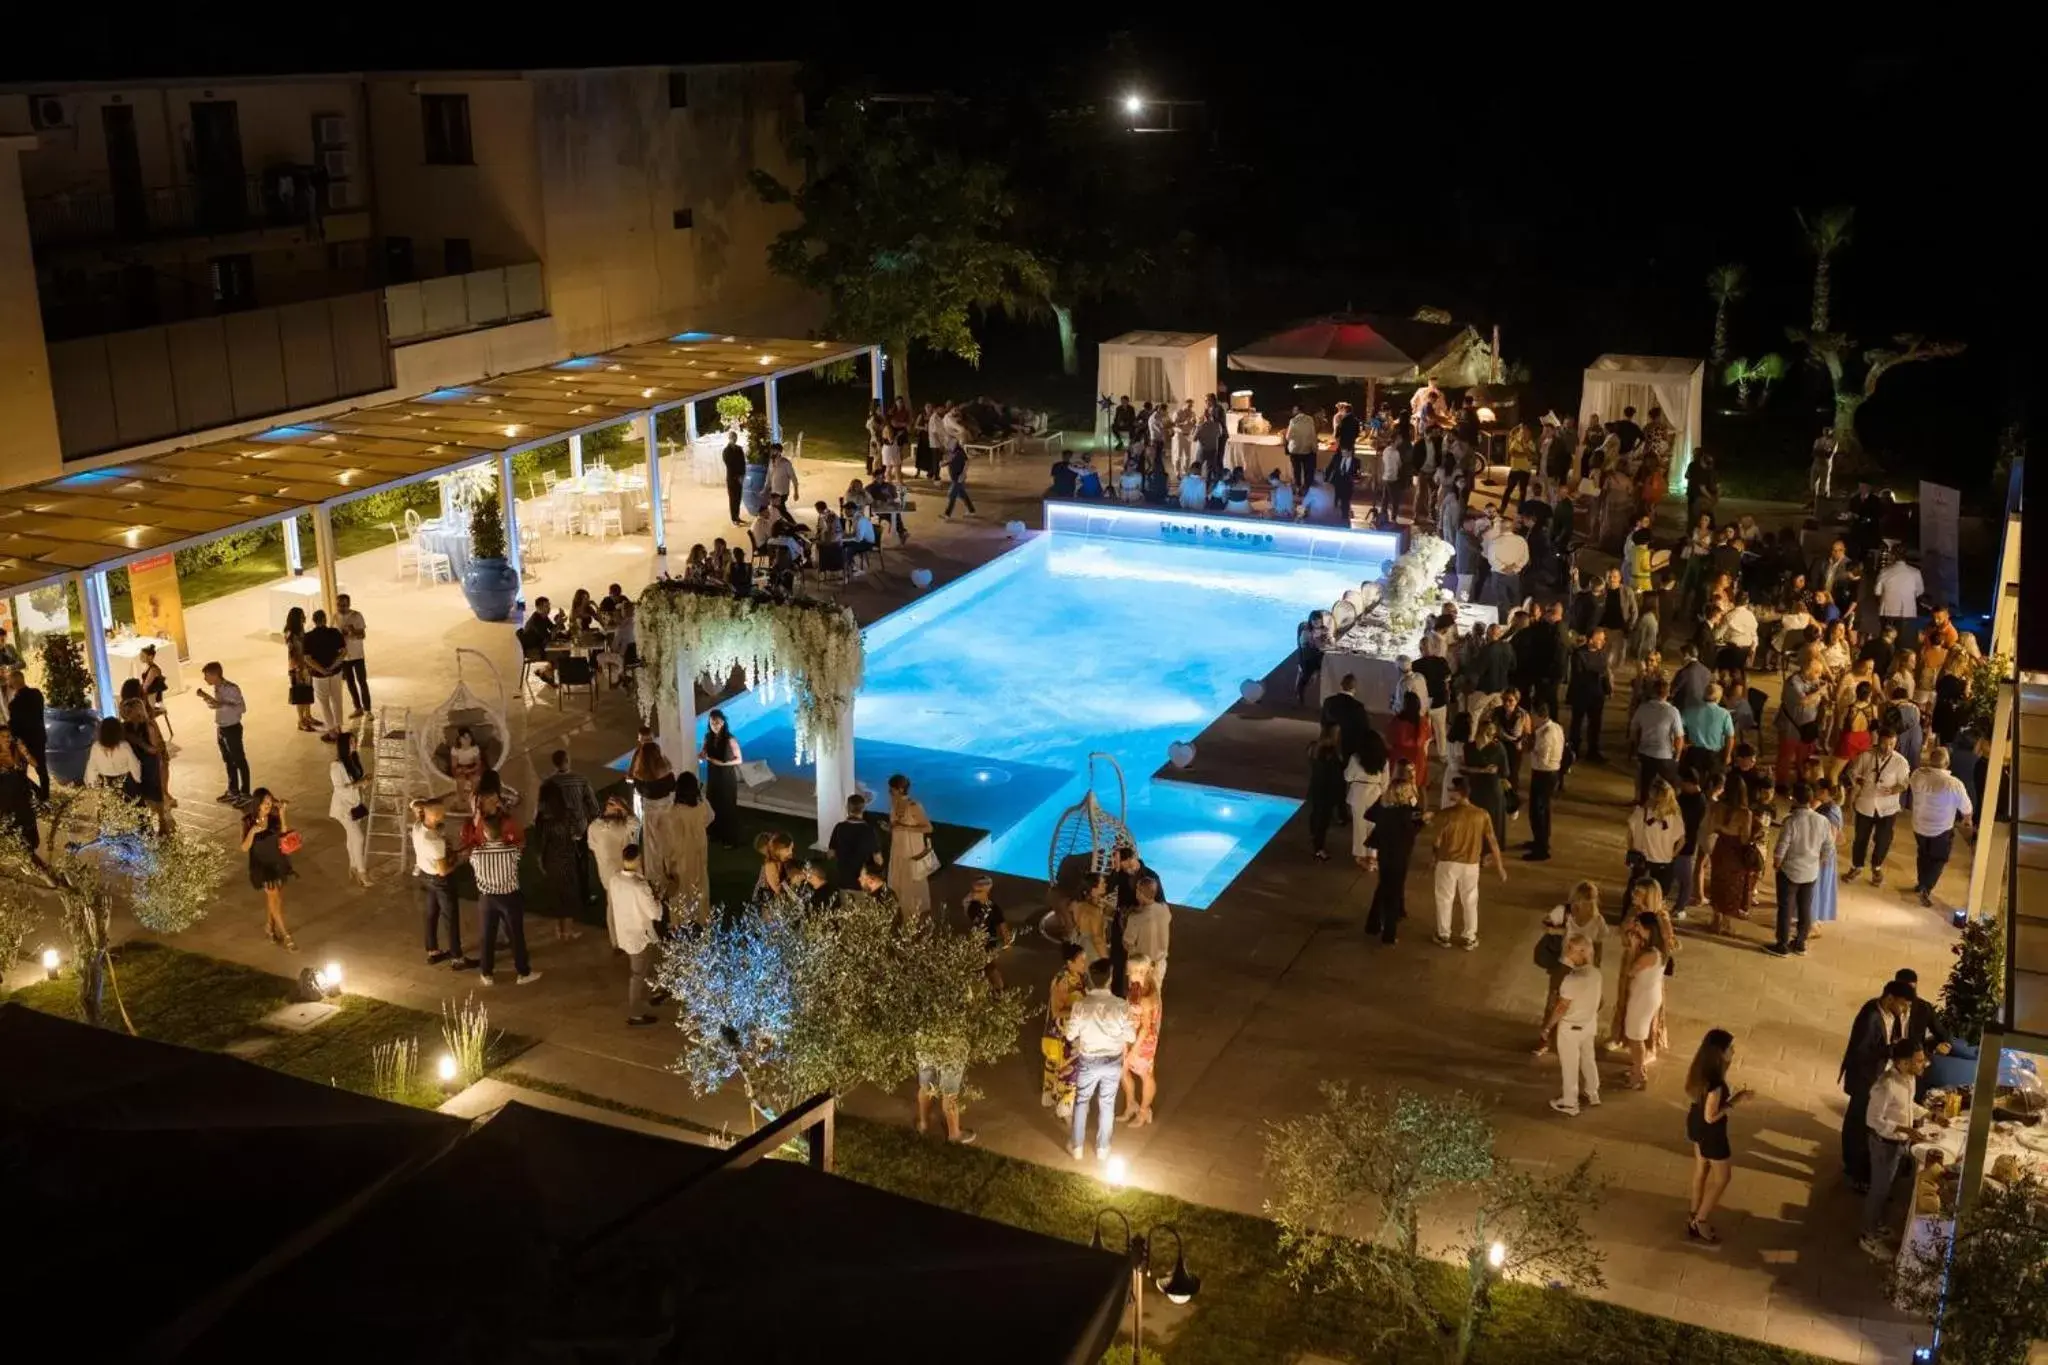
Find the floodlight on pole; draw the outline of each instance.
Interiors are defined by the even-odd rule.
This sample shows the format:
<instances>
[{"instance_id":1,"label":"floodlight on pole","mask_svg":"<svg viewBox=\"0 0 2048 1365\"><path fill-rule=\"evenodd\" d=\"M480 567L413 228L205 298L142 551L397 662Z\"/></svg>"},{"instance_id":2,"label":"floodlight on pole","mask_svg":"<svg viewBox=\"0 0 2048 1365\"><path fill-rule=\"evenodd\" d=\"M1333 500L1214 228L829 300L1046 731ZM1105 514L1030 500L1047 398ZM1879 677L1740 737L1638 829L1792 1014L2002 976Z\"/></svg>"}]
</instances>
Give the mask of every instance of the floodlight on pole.
<instances>
[{"instance_id":1,"label":"floodlight on pole","mask_svg":"<svg viewBox=\"0 0 2048 1365\"><path fill-rule=\"evenodd\" d=\"M1124 102L1124 106L1127 113L1134 115L1141 113L1144 107L1144 99L1138 94L1134 92L1126 95Z\"/></svg>"}]
</instances>

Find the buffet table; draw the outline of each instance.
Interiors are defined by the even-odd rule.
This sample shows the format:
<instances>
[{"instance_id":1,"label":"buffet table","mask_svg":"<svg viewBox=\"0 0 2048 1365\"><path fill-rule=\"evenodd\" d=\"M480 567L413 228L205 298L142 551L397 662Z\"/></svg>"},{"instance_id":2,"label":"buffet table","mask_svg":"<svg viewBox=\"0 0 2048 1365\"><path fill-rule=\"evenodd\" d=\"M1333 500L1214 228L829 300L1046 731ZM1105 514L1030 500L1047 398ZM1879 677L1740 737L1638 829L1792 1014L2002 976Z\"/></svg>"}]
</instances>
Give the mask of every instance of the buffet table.
<instances>
[{"instance_id":1,"label":"buffet table","mask_svg":"<svg viewBox=\"0 0 2048 1365\"><path fill-rule=\"evenodd\" d=\"M1382 609L1376 608L1331 644L1324 654L1321 669L1321 696L1328 697L1339 691L1343 676L1354 676L1357 695L1370 712L1385 714L1389 709L1400 672L1395 661L1404 655L1412 660L1420 655L1421 630L1397 639L1389 636ZM1455 604L1459 631L1466 632L1478 625L1498 624L1499 610L1490 605L1460 602Z\"/></svg>"},{"instance_id":2,"label":"buffet table","mask_svg":"<svg viewBox=\"0 0 2048 1365\"><path fill-rule=\"evenodd\" d=\"M155 662L163 673L168 694L177 694L185 691L177 648L170 640L144 636L128 636L110 640L107 647L109 657L120 679L140 678L144 667L140 651L149 645L156 648Z\"/></svg>"}]
</instances>

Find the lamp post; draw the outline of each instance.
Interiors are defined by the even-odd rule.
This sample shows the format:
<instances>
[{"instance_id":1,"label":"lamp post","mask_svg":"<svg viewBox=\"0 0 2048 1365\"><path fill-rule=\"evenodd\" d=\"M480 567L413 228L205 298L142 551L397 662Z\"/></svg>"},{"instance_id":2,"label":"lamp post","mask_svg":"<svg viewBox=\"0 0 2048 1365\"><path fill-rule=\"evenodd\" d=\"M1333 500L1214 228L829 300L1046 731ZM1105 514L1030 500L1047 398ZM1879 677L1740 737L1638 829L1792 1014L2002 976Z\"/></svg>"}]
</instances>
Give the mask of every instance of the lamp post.
<instances>
[{"instance_id":1,"label":"lamp post","mask_svg":"<svg viewBox=\"0 0 2048 1365\"><path fill-rule=\"evenodd\" d=\"M1116 1208L1102 1208L1096 1214L1091 1246L1095 1250L1106 1250L1102 1230L1104 1216L1113 1216L1123 1225L1126 1241L1125 1251L1131 1266L1131 1296L1133 1307L1133 1365L1142 1365L1144 1296L1145 1277L1153 1268L1153 1251L1160 1234L1171 1233L1176 1246L1172 1272L1156 1279L1157 1286L1168 1301L1177 1305L1187 1303L1200 1292L1201 1282L1186 1266L1182 1236L1176 1225L1169 1223L1156 1225L1141 1236L1135 1233L1128 1217Z\"/></svg>"}]
</instances>

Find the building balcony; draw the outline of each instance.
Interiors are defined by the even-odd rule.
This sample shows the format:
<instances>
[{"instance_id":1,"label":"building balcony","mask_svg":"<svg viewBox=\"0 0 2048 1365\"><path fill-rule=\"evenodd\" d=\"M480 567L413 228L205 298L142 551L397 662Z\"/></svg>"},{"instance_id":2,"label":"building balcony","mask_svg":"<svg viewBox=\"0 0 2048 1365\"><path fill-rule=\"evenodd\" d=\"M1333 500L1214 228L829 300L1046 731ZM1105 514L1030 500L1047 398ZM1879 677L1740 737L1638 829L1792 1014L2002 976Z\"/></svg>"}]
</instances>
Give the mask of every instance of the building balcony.
<instances>
[{"instance_id":1,"label":"building balcony","mask_svg":"<svg viewBox=\"0 0 2048 1365\"><path fill-rule=\"evenodd\" d=\"M100 184L32 197L24 201L32 246L37 249L151 241L296 228L317 234L329 208L323 178L310 167L281 166L253 175L206 178L171 186L122 188Z\"/></svg>"}]
</instances>

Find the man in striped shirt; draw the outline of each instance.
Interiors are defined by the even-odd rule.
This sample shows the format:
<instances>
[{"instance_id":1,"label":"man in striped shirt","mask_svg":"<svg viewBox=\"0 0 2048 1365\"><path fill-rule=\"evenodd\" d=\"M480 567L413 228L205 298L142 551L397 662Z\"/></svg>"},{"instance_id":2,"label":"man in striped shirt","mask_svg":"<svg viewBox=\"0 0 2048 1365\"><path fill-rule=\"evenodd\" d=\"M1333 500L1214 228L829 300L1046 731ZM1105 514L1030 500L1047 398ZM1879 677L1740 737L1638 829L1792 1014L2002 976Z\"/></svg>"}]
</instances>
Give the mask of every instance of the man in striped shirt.
<instances>
[{"instance_id":1,"label":"man in striped shirt","mask_svg":"<svg viewBox=\"0 0 2048 1365\"><path fill-rule=\"evenodd\" d=\"M469 858L479 890L483 940L480 979L485 986L494 984L493 971L499 934L502 930L509 941L519 985L526 985L538 980L542 973L531 969L523 926L523 901L519 888L520 847L509 838L504 815L492 811L483 817L481 842L470 851Z\"/></svg>"}]
</instances>

